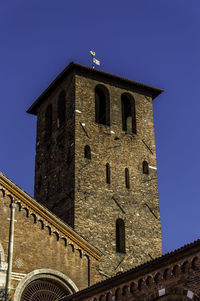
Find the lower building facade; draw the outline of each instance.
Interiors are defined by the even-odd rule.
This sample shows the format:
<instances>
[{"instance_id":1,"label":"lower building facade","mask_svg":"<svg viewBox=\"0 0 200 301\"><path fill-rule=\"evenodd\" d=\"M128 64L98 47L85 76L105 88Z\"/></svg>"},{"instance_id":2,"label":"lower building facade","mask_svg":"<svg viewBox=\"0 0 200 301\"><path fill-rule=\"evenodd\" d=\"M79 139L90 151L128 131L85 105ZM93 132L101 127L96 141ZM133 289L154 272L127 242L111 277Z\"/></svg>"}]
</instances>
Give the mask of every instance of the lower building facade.
<instances>
[{"instance_id":1,"label":"lower building facade","mask_svg":"<svg viewBox=\"0 0 200 301\"><path fill-rule=\"evenodd\" d=\"M87 287L101 280L98 268L101 253L55 216L48 211L45 207L39 204L22 190L2 174L0 174L0 219L1 223L0 236L0 293L3 295L7 294L16 301L29 300L57 300Z\"/></svg>"},{"instance_id":2,"label":"lower building facade","mask_svg":"<svg viewBox=\"0 0 200 301\"><path fill-rule=\"evenodd\" d=\"M96 284L71 296L67 297L64 301L131 301L135 300L140 301L153 301L157 300L168 301L181 301L192 300L196 301L200 300L200 239L194 242L174 251L121 274L104 281Z\"/></svg>"}]
</instances>

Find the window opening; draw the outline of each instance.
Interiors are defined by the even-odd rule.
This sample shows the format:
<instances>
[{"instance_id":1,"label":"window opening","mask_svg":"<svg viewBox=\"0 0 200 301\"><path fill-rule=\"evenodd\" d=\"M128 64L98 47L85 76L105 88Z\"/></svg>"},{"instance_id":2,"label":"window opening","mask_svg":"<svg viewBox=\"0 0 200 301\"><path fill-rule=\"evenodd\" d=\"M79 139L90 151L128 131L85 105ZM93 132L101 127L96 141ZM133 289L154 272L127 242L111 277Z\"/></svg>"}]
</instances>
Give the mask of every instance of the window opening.
<instances>
[{"instance_id":1,"label":"window opening","mask_svg":"<svg viewBox=\"0 0 200 301\"><path fill-rule=\"evenodd\" d=\"M148 162L147 161L143 161L143 174L149 174L149 169Z\"/></svg>"},{"instance_id":2,"label":"window opening","mask_svg":"<svg viewBox=\"0 0 200 301\"><path fill-rule=\"evenodd\" d=\"M89 145L86 145L84 149L84 156L86 159L90 159L91 161L91 150Z\"/></svg>"},{"instance_id":3,"label":"window opening","mask_svg":"<svg viewBox=\"0 0 200 301\"><path fill-rule=\"evenodd\" d=\"M101 124L110 126L110 108L109 93L107 89L103 86L99 86L99 84L95 89L95 122Z\"/></svg>"},{"instance_id":4,"label":"window opening","mask_svg":"<svg viewBox=\"0 0 200 301\"><path fill-rule=\"evenodd\" d=\"M109 184L111 183L111 175L110 166L108 162L106 165L106 183Z\"/></svg>"},{"instance_id":5,"label":"window opening","mask_svg":"<svg viewBox=\"0 0 200 301\"><path fill-rule=\"evenodd\" d=\"M130 188L130 184L129 173L129 169L127 168L125 168L125 180L126 188L130 189L128 188Z\"/></svg>"},{"instance_id":6,"label":"window opening","mask_svg":"<svg viewBox=\"0 0 200 301\"><path fill-rule=\"evenodd\" d=\"M52 132L52 106L53 105L49 104L46 110L45 115L45 124L46 136L49 137L51 136Z\"/></svg>"},{"instance_id":7,"label":"window opening","mask_svg":"<svg viewBox=\"0 0 200 301\"><path fill-rule=\"evenodd\" d=\"M40 193L42 184L42 179L41 175L39 175L38 182L38 193Z\"/></svg>"},{"instance_id":8,"label":"window opening","mask_svg":"<svg viewBox=\"0 0 200 301\"><path fill-rule=\"evenodd\" d=\"M121 96L122 114L122 130L123 130L129 133L135 133L136 135L136 125L135 106L135 101L133 97L129 94L124 94Z\"/></svg>"},{"instance_id":9,"label":"window opening","mask_svg":"<svg viewBox=\"0 0 200 301\"><path fill-rule=\"evenodd\" d=\"M123 220L121 219L117 219L116 222L116 252L125 253L125 225Z\"/></svg>"},{"instance_id":10,"label":"window opening","mask_svg":"<svg viewBox=\"0 0 200 301\"><path fill-rule=\"evenodd\" d=\"M63 286L55 281L52 280L47 278L48 279L38 279L31 282L26 286L23 292L21 297L21 301L34 300L40 301L57 300L61 300L67 298L65 297L71 293Z\"/></svg>"},{"instance_id":11,"label":"window opening","mask_svg":"<svg viewBox=\"0 0 200 301\"><path fill-rule=\"evenodd\" d=\"M59 96L57 107L57 113L58 115L57 120L57 124L58 128L64 124L65 122L66 115L65 102L66 104L65 99L65 91L62 91Z\"/></svg>"}]
</instances>

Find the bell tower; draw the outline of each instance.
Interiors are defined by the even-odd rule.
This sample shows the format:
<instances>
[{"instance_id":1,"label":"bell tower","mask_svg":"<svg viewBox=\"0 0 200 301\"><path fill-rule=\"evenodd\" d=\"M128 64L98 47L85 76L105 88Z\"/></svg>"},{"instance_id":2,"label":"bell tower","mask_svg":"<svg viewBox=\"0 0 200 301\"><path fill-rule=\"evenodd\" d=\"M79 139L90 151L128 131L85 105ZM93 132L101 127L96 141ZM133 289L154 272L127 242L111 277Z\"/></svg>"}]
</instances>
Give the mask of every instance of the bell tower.
<instances>
[{"instance_id":1,"label":"bell tower","mask_svg":"<svg viewBox=\"0 0 200 301\"><path fill-rule=\"evenodd\" d=\"M74 63L70 63L67 67L53 82L33 104L26 112L37 115L37 131L35 173L35 198L75 230L103 253L100 267L103 275L113 275L161 255L161 232L157 180L156 156L152 104L152 100L161 94L162 90L114 75Z\"/></svg>"}]
</instances>

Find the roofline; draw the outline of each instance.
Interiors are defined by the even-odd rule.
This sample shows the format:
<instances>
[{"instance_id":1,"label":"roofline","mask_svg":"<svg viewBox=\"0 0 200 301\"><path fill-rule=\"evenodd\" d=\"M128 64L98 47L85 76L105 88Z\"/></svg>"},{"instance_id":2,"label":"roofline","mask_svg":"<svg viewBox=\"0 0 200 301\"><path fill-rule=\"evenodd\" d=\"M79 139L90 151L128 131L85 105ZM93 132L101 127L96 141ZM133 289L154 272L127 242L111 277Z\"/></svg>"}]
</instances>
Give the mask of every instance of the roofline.
<instances>
[{"instance_id":1,"label":"roofline","mask_svg":"<svg viewBox=\"0 0 200 301\"><path fill-rule=\"evenodd\" d=\"M64 301L70 301L83 300L82 298L87 298L93 296L94 294L98 294L102 292L102 288L106 290L121 284L123 282L132 280L139 277L148 272L149 273L164 266L169 264L169 260L171 260L170 263L175 262L185 257L188 252L188 257L200 250L200 239L199 239L191 243L185 245L175 250L165 254L157 258L138 266L118 275L112 277L101 282L99 282L83 290L76 293L65 298ZM81 299L77 299L80 295ZM193 249L193 252L190 251Z\"/></svg>"},{"instance_id":2,"label":"roofline","mask_svg":"<svg viewBox=\"0 0 200 301\"><path fill-rule=\"evenodd\" d=\"M44 206L40 204L34 199L8 178L2 173L0 171L0 185L1 185L13 195L13 196L26 205L36 213L53 226L61 233L67 237L74 243L82 249L87 253L93 257L98 260L100 260L102 253L88 242L71 228L71 227L66 224L52 213Z\"/></svg>"},{"instance_id":3,"label":"roofline","mask_svg":"<svg viewBox=\"0 0 200 301\"><path fill-rule=\"evenodd\" d=\"M26 112L32 114L36 115L37 113L37 107L47 96L50 93L56 88L57 84L73 70L75 69L79 71L88 72L95 75L100 75L107 79L110 79L119 81L127 85L127 84L139 90L142 90L147 92L151 94L152 95L152 99L154 99L158 96L163 92L163 90L131 80L125 78L120 76L115 75L99 70L95 69L75 63L76 62L70 62L68 66L61 72L49 86L35 101Z\"/></svg>"}]
</instances>

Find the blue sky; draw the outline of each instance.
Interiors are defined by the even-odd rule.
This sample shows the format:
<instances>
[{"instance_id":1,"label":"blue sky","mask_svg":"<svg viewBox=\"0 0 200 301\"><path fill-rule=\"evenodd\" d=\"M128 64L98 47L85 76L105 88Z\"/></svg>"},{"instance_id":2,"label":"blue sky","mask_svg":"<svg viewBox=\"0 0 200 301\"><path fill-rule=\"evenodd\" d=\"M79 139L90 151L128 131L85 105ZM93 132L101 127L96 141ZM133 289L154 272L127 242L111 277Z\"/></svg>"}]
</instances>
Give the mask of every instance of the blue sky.
<instances>
[{"instance_id":1,"label":"blue sky","mask_svg":"<svg viewBox=\"0 0 200 301\"><path fill-rule=\"evenodd\" d=\"M91 62L89 50L94 49L101 62L101 70L119 75L164 89L164 93L154 101L154 114L158 169L158 178L164 253L200 237L200 221L199 217L200 203L200 181L199 177L200 169L200 135L199 131L200 125L199 113L200 109L200 93L199 89L200 73L200 4L199 0L143 0L105 1L75 0L71 1L61 0L56 1L48 0L7 0L0 3L0 34L1 40L0 55L1 110L0 125L1 131L0 170L33 196L36 118L24 112L49 84L65 67L71 60L82 64L90 66Z\"/></svg>"}]
</instances>

